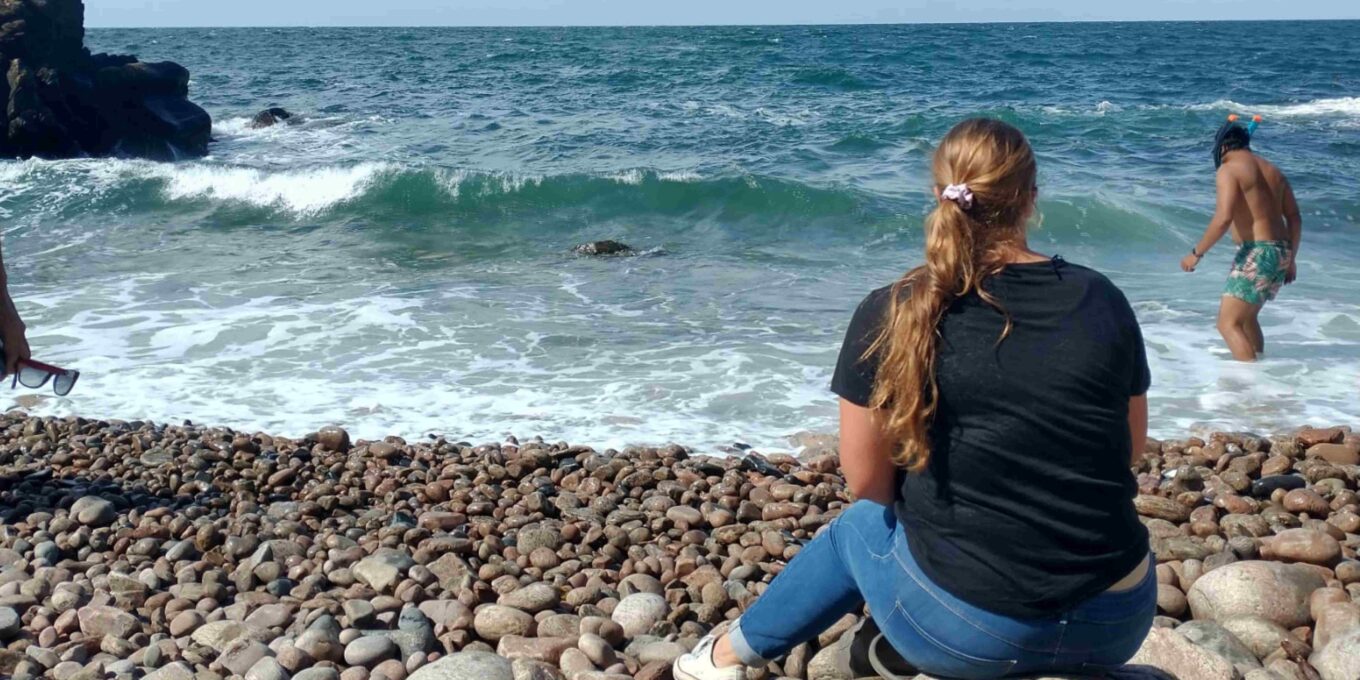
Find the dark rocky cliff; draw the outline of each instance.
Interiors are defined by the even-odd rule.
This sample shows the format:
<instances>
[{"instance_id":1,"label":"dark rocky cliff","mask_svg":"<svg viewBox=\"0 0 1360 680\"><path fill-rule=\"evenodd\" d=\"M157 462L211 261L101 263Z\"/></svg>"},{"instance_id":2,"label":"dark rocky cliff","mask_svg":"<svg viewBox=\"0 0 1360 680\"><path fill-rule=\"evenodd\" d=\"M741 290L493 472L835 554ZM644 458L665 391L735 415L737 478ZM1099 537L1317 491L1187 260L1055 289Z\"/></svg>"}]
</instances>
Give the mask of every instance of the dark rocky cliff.
<instances>
[{"instance_id":1,"label":"dark rocky cliff","mask_svg":"<svg viewBox=\"0 0 1360 680\"><path fill-rule=\"evenodd\" d=\"M63 158L93 156L121 156L168 160L206 155L211 133L211 118L203 109L187 100L189 71L172 62L146 63L125 55L91 54L84 46L84 3L80 0L0 0L0 100L4 103L0 144L0 158Z\"/></svg>"}]
</instances>

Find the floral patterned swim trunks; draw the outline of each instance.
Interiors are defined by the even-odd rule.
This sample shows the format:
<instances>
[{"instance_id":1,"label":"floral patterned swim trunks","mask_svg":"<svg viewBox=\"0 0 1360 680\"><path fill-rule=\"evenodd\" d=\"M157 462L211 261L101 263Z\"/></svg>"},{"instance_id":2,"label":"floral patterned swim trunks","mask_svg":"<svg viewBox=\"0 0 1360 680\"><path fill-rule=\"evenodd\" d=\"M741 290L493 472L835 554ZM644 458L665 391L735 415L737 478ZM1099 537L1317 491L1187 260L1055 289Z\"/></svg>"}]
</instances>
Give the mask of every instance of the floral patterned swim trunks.
<instances>
[{"instance_id":1,"label":"floral patterned swim trunks","mask_svg":"<svg viewBox=\"0 0 1360 680\"><path fill-rule=\"evenodd\" d=\"M1274 299L1286 280L1292 256L1288 241L1249 241L1242 243L1236 255L1226 283L1224 295L1233 297L1253 305L1261 305Z\"/></svg>"}]
</instances>

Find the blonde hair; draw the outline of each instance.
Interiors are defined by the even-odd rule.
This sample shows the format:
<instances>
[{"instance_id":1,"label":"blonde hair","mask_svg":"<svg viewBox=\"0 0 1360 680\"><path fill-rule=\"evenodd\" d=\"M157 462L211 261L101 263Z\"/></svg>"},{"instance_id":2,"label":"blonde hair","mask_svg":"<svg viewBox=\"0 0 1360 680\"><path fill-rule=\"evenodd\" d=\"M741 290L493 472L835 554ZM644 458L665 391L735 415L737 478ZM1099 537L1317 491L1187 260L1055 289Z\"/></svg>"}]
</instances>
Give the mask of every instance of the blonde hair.
<instances>
[{"instance_id":1,"label":"blonde hair","mask_svg":"<svg viewBox=\"0 0 1360 680\"><path fill-rule=\"evenodd\" d=\"M886 434L899 445L893 462L913 473L927 469L931 455L930 429L937 410L939 393L935 370L939 340L938 327L946 311L958 299L973 293L1007 317L999 342L1011 332L1011 319L995 298L981 287L984 280L999 273L1006 264L1005 257L1022 236L1035 199L1037 165L1029 144L1018 128L994 119L969 119L958 124L945 136L934 154L932 168L935 195L939 196L948 185L966 184L972 201L941 199L925 222L925 264L912 270L893 286L891 307L886 323L866 354L879 356L878 370L869 406L877 411Z\"/></svg>"}]
</instances>

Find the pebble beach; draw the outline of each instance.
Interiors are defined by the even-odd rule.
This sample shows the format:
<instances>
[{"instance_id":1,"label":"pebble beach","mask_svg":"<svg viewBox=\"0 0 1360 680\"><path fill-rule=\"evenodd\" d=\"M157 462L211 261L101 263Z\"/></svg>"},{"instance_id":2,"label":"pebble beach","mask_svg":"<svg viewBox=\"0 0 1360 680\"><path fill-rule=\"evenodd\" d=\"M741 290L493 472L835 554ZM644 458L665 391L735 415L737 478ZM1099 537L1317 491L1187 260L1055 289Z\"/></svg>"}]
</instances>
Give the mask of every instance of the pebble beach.
<instances>
[{"instance_id":1,"label":"pebble beach","mask_svg":"<svg viewBox=\"0 0 1360 680\"><path fill-rule=\"evenodd\" d=\"M666 680L672 660L716 627L736 618L814 535L849 503L833 444L790 454L697 455L681 446L604 450L536 440L477 444L440 439L356 441L338 427L295 439L191 425L30 417L13 412L0 418L0 672L17 679L479 680ZM1183 680L1356 680L1360 672L1360 437L1347 426L1272 434L1220 433L1204 439L1153 441L1137 468L1139 512L1150 531L1157 564L1159 618L1131 670L1160 671ZM848 664L849 632L859 619L850 615L817 638L747 678L829 680L857 677Z\"/></svg>"}]
</instances>

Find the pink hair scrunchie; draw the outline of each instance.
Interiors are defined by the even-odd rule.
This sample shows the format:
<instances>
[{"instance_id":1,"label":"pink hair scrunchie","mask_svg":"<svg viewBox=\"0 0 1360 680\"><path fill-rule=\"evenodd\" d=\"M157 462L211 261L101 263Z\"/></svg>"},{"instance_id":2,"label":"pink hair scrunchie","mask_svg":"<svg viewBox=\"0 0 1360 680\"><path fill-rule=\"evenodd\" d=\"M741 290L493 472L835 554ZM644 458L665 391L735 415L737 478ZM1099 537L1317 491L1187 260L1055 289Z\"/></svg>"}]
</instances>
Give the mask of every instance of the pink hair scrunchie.
<instances>
[{"instance_id":1,"label":"pink hair scrunchie","mask_svg":"<svg viewBox=\"0 0 1360 680\"><path fill-rule=\"evenodd\" d=\"M945 187L941 192L941 198L955 202L961 208L966 211L971 209L974 204L974 195L965 182L961 184L952 184Z\"/></svg>"}]
</instances>

